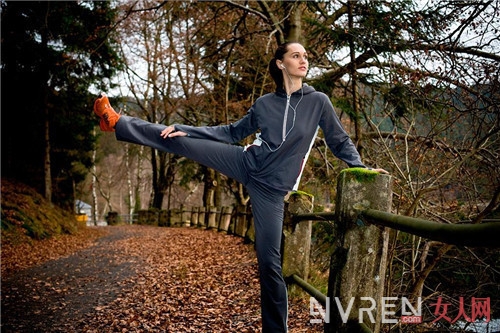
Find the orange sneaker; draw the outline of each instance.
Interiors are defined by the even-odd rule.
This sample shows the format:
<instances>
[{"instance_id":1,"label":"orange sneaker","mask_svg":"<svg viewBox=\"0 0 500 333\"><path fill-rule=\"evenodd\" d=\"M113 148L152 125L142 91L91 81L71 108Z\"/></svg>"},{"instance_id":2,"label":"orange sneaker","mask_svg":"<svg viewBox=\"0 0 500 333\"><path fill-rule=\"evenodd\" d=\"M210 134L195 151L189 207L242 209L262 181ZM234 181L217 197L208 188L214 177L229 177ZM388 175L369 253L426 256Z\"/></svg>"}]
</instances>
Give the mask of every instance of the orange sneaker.
<instances>
[{"instance_id":1,"label":"orange sneaker","mask_svg":"<svg viewBox=\"0 0 500 333\"><path fill-rule=\"evenodd\" d=\"M94 113L101 118L100 123L100 128L102 131L113 132L116 130L114 128L121 115L117 113L113 109L110 104L108 98L105 93L101 93L101 97L96 100L94 104Z\"/></svg>"}]
</instances>

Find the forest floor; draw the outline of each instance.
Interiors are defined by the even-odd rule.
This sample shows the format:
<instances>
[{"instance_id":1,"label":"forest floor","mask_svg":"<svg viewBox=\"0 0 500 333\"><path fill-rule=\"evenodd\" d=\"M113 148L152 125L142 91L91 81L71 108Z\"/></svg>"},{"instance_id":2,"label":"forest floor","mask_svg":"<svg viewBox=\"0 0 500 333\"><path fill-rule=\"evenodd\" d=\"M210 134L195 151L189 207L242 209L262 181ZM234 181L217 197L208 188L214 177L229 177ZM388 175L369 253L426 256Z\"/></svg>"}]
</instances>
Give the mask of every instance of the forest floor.
<instances>
[{"instance_id":1,"label":"forest floor","mask_svg":"<svg viewBox=\"0 0 500 333\"><path fill-rule=\"evenodd\" d=\"M230 332L260 332L260 299L256 257L252 244L245 244L243 239L217 232L191 228L168 228L132 225L107 227L89 227L84 232L25 245L2 247L1 332ZM299 293L289 299L289 332L323 332L323 324L310 324L309 296Z\"/></svg>"}]
</instances>

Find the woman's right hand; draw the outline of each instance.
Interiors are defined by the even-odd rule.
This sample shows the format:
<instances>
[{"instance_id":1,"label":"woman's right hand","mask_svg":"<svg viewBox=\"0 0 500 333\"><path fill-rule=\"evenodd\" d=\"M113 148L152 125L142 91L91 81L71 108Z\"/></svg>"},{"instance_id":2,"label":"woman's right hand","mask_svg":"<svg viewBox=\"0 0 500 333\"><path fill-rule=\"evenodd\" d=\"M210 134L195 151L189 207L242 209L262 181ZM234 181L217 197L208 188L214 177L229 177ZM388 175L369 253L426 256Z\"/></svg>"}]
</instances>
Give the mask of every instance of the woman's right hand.
<instances>
[{"instance_id":1,"label":"woman's right hand","mask_svg":"<svg viewBox=\"0 0 500 333\"><path fill-rule=\"evenodd\" d=\"M388 174L390 173L384 169L380 168L374 168L376 169L373 169L371 170L379 173Z\"/></svg>"},{"instance_id":2,"label":"woman's right hand","mask_svg":"<svg viewBox=\"0 0 500 333\"><path fill-rule=\"evenodd\" d=\"M171 126L166 127L160 134L161 137L165 139L179 136L187 136L187 133L180 131L176 131L174 126L173 125L169 125Z\"/></svg>"}]
</instances>

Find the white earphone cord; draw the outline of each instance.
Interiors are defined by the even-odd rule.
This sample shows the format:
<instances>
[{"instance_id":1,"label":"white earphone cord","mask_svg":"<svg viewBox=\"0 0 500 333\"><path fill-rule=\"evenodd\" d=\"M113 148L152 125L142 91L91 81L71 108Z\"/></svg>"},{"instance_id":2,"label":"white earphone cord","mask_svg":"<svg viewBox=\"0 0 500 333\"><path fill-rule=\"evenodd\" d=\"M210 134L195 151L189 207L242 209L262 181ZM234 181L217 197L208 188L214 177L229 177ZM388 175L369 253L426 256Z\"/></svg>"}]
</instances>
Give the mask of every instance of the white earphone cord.
<instances>
[{"instance_id":1,"label":"white earphone cord","mask_svg":"<svg viewBox=\"0 0 500 333\"><path fill-rule=\"evenodd\" d=\"M266 144L266 145L271 152L275 152L281 148L287 137L294 127L296 118L296 111L303 97L303 87L301 87L301 97L297 103L294 108L290 103L290 95L287 95L287 104L285 109L285 113L283 122L282 141L278 147L274 149L272 149L268 143L264 139L260 138L259 134L259 139ZM294 114L291 128L287 131L286 130L287 121L288 115L288 110L290 106L294 112Z\"/></svg>"}]
</instances>

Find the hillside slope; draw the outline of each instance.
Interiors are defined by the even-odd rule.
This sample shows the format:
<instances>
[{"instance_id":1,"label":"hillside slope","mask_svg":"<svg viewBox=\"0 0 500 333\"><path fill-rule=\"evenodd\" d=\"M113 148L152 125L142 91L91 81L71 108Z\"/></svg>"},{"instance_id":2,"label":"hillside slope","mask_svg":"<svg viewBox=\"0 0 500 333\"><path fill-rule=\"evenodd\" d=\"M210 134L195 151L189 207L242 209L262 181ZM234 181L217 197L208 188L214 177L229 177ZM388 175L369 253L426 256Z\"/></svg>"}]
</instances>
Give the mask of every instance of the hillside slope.
<instances>
[{"instance_id":1,"label":"hillside slope","mask_svg":"<svg viewBox=\"0 0 500 333\"><path fill-rule=\"evenodd\" d=\"M107 232L104 228L90 228L77 223L74 215L51 204L33 189L21 183L1 178L1 271L2 277L15 271L67 255L79 249L89 246L96 239Z\"/></svg>"}]
</instances>

